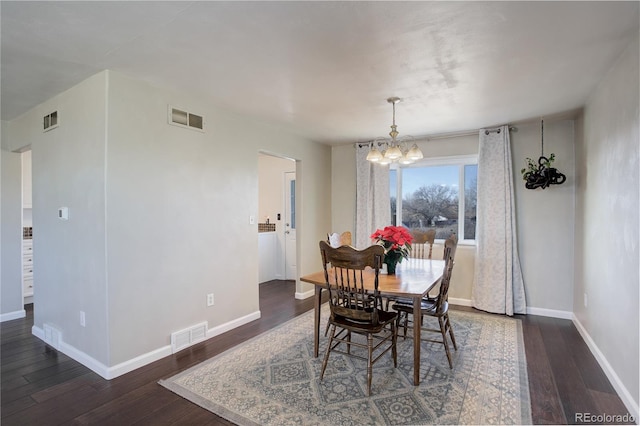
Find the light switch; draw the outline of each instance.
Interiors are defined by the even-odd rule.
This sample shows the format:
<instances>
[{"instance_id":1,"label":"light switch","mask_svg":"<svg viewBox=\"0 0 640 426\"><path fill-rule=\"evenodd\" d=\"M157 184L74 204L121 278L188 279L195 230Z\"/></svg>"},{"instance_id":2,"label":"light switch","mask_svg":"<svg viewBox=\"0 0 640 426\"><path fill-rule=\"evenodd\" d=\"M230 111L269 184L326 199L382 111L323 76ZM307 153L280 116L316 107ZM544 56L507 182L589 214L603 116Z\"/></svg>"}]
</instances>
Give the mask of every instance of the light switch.
<instances>
[{"instance_id":1,"label":"light switch","mask_svg":"<svg viewBox=\"0 0 640 426\"><path fill-rule=\"evenodd\" d=\"M69 218L69 211L68 207L62 207L58 209L58 218L61 220L68 220Z\"/></svg>"}]
</instances>

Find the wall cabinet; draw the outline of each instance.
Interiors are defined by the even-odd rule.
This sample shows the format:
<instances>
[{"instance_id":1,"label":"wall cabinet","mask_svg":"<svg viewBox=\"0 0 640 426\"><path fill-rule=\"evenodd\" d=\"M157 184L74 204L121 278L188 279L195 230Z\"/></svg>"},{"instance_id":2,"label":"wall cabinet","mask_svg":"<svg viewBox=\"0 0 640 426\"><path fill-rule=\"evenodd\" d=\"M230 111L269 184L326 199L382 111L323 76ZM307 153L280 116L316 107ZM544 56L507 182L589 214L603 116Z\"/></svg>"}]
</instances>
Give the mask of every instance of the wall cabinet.
<instances>
[{"instance_id":1,"label":"wall cabinet","mask_svg":"<svg viewBox=\"0 0 640 426\"><path fill-rule=\"evenodd\" d=\"M34 291L33 282L33 239L24 239L23 242L23 295L25 298L33 295Z\"/></svg>"}]
</instances>

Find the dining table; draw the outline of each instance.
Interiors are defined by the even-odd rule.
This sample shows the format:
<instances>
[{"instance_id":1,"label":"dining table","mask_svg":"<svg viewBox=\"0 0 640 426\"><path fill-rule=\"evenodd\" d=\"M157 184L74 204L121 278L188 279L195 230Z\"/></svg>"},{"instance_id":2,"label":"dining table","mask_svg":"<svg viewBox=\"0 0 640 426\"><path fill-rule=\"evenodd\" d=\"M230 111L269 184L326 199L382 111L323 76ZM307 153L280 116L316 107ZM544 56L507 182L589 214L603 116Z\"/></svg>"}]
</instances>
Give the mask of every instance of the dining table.
<instances>
[{"instance_id":1,"label":"dining table","mask_svg":"<svg viewBox=\"0 0 640 426\"><path fill-rule=\"evenodd\" d=\"M421 311L421 299L435 287L442 277L445 266L445 260L409 258L398 264L394 275L379 272L378 289L382 297L408 298L413 300L413 323L414 385L418 385L420 381L421 323L422 318ZM315 285L314 316L314 357L318 357L320 333L320 319L322 300L322 290L327 289L327 285L336 285L330 273L328 284L325 278L324 270L299 277L301 281ZM368 267L364 272L364 290L375 291L375 271Z\"/></svg>"}]
</instances>

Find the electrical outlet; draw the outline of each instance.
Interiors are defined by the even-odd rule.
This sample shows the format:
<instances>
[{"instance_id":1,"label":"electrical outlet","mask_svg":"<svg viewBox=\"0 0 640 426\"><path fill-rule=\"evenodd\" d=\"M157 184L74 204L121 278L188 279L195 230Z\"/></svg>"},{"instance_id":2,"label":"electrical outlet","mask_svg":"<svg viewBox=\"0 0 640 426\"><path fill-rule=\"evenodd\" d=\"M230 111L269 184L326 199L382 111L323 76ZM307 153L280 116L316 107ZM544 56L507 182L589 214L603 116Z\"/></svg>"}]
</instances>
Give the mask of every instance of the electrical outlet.
<instances>
[{"instance_id":1,"label":"electrical outlet","mask_svg":"<svg viewBox=\"0 0 640 426\"><path fill-rule=\"evenodd\" d=\"M80 311L80 325L83 327L87 326L86 325L86 320L85 313L84 311Z\"/></svg>"},{"instance_id":2,"label":"electrical outlet","mask_svg":"<svg viewBox=\"0 0 640 426\"><path fill-rule=\"evenodd\" d=\"M249 224L251 225L255 224L255 218L252 214L250 217L249 215Z\"/></svg>"},{"instance_id":3,"label":"electrical outlet","mask_svg":"<svg viewBox=\"0 0 640 426\"><path fill-rule=\"evenodd\" d=\"M587 293L584 293L584 307L587 308L588 306L588 300Z\"/></svg>"},{"instance_id":4,"label":"electrical outlet","mask_svg":"<svg viewBox=\"0 0 640 426\"><path fill-rule=\"evenodd\" d=\"M207 295L207 306L213 306L214 304L214 294L212 293L208 294Z\"/></svg>"}]
</instances>

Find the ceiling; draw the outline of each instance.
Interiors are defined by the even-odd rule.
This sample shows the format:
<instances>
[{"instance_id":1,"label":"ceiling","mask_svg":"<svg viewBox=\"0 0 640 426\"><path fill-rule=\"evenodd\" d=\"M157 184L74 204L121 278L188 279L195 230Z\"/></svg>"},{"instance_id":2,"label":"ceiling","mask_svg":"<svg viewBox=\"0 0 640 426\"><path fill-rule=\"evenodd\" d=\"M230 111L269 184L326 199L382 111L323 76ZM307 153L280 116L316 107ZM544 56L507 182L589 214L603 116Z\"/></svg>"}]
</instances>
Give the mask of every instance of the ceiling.
<instances>
[{"instance_id":1,"label":"ceiling","mask_svg":"<svg viewBox=\"0 0 640 426\"><path fill-rule=\"evenodd\" d=\"M639 2L300 2L112 2L1 2L1 118L8 121L103 69L111 69L156 85L186 92L216 106L280 125L320 143L337 144L368 140L388 134L393 111L385 99L394 95L404 100L395 108L399 135L438 135L533 119L579 109L605 73L638 33Z\"/></svg>"}]
</instances>

